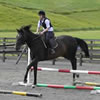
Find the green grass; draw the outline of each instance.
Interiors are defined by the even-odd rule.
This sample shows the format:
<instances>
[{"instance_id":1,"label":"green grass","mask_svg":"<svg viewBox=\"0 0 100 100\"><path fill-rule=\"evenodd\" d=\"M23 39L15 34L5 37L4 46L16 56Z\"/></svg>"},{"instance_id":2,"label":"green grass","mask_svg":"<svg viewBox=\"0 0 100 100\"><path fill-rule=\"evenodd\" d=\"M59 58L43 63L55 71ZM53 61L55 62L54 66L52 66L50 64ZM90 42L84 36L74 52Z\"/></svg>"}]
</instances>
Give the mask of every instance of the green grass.
<instances>
[{"instance_id":1,"label":"green grass","mask_svg":"<svg viewBox=\"0 0 100 100\"><path fill-rule=\"evenodd\" d=\"M74 37L78 37L84 39L100 39L100 31L76 31L74 32L57 32L56 34L57 36L62 35L69 35Z\"/></svg>"},{"instance_id":2,"label":"green grass","mask_svg":"<svg viewBox=\"0 0 100 100\"><path fill-rule=\"evenodd\" d=\"M76 29L80 29L84 30L85 29L89 29L94 28L92 29L99 28L100 30L100 0L0 0L0 31L14 31L17 29L15 28L20 28L21 26L31 24L33 25L32 30L36 30L37 23L39 18L38 17L37 12L41 9L46 10L47 14L47 15L51 20L53 24L55 31L65 31L71 29L69 30ZM0 36L1 38L1 33Z\"/></svg>"},{"instance_id":3,"label":"green grass","mask_svg":"<svg viewBox=\"0 0 100 100\"><path fill-rule=\"evenodd\" d=\"M63 12L77 11L78 9L79 11L82 10L96 9L100 8L100 0L0 0L1 3L11 4L12 5L20 7L35 9L43 9L48 11Z\"/></svg>"},{"instance_id":4,"label":"green grass","mask_svg":"<svg viewBox=\"0 0 100 100\"><path fill-rule=\"evenodd\" d=\"M65 35L69 35L74 37L78 37L84 39L100 39L100 31L77 31L73 32L55 32L56 36ZM0 32L1 36L4 37L16 37L17 32Z\"/></svg>"},{"instance_id":5,"label":"green grass","mask_svg":"<svg viewBox=\"0 0 100 100\"><path fill-rule=\"evenodd\" d=\"M0 32L0 37L3 37L1 38L6 37L10 37L8 38L13 37L15 38L17 34L17 32Z\"/></svg>"}]
</instances>

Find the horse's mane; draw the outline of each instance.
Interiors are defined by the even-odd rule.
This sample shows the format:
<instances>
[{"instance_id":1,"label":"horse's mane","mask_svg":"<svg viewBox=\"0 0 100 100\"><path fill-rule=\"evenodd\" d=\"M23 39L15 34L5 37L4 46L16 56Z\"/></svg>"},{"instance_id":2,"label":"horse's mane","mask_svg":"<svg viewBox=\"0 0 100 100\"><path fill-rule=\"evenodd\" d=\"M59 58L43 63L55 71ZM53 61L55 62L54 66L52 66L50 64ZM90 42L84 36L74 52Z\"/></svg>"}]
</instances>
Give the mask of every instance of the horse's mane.
<instances>
[{"instance_id":1,"label":"horse's mane","mask_svg":"<svg viewBox=\"0 0 100 100\"><path fill-rule=\"evenodd\" d=\"M29 33L27 34L33 34L31 35L39 36L39 34L36 34L34 33L30 30L31 26L32 25L26 25L28 26L23 26L19 29L22 31L25 31Z\"/></svg>"}]
</instances>

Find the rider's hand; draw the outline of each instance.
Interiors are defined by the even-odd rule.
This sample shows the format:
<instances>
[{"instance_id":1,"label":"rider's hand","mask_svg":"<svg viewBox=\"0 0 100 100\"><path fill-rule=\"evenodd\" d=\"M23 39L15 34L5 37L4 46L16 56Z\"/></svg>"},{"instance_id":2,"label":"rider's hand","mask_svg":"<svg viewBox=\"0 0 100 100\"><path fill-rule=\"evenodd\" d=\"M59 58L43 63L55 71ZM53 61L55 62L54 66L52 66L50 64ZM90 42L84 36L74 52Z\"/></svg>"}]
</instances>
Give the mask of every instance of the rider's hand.
<instances>
[{"instance_id":1,"label":"rider's hand","mask_svg":"<svg viewBox=\"0 0 100 100\"><path fill-rule=\"evenodd\" d=\"M40 32L41 35L45 33L44 32Z\"/></svg>"},{"instance_id":2,"label":"rider's hand","mask_svg":"<svg viewBox=\"0 0 100 100\"><path fill-rule=\"evenodd\" d=\"M35 32L35 34L39 34L39 32Z\"/></svg>"}]
</instances>

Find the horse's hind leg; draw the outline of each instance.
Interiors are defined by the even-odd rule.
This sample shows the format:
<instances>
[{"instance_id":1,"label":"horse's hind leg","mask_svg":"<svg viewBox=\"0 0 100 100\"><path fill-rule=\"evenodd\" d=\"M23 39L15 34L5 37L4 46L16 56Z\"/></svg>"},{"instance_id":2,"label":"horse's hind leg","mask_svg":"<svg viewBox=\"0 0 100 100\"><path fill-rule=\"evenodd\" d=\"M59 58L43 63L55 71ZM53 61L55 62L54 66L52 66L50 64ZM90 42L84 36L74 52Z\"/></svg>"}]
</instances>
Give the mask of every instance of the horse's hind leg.
<instances>
[{"instance_id":1,"label":"horse's hind leg","mask_svg":"<svg viewBox=\"0 0 100 100\"><path fill-rule=\"evenodd\" d=\"M72 69L75 70L77 70L77 59L75 58L70 60L72 65ZM75 80L76 76L79 77L79 74L73 73L73 83L75 86L74 82L75 84Z\"/></svg>"}]
</instances>

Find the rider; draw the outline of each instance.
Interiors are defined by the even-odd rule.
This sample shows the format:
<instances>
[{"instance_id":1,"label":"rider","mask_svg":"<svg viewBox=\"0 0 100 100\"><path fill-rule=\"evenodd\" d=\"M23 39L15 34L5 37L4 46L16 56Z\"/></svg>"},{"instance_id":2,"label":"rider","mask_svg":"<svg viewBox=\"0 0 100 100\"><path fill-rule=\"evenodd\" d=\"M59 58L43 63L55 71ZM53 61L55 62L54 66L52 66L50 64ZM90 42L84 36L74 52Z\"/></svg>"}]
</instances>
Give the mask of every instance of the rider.
<instances>
[{"instance_id":1,"label":"rider","mask_svg":"<svg viewBox=\"0 0 100 100\"><path fill-rule=\"evenodd\" d=\"M51 53L54 54L55 53L54 46L54 31L53 33L54 30L50 20L46 17L46 15L44 11L39 11L38 16L39 14L40 20L38 21L37 32L40 32L41 36L43 34L45 34L46 38L46 43L47 41L50 45L51 49ZM40 30L41 25L43 27L43 31L41 33Z\"/></svg>"}]
</instances>

